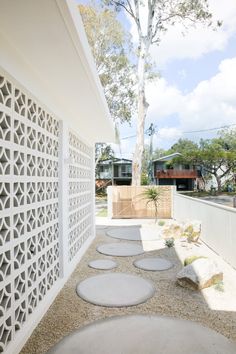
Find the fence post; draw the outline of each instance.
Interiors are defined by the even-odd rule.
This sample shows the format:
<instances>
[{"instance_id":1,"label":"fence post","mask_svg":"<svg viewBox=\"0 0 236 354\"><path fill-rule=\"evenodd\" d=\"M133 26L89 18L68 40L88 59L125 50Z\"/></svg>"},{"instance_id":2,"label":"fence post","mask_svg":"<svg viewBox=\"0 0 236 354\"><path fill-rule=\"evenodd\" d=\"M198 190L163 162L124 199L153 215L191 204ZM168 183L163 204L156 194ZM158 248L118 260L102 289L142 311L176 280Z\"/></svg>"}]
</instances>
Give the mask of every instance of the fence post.
<instances>
[{"instance_id":1,"label":"fence post","mask_svg":"<svg viewBox=\"0 0 236 354\"><path fill-rule=\"evenodd\" d=\"M233 199L233 207L236 208L236 196L234 196Z\"/></svg>"},{"instance_id":2,"label":"fence post","mask_svg":"<svg viewBox=\"0 0 236 354\"><path fill-rule=\"evenodd\" d=\"M112 201L113 193L113 188L115 187L111 186L108 186L107 189L107 212L108 218L112 218L113 214L112 206L113 204L113 199Z\"/></svg>"},{"instance_id":3,"label":"fence post","mask_svg":"<svg viewBox=\"0 0 236 354\"><path fill-rule=\"evenodd\" d=\"M176 190L176 186L171 186L171 218L174 219L175 219L175 196L177 192Z\"/></svg>"}]
</instances>

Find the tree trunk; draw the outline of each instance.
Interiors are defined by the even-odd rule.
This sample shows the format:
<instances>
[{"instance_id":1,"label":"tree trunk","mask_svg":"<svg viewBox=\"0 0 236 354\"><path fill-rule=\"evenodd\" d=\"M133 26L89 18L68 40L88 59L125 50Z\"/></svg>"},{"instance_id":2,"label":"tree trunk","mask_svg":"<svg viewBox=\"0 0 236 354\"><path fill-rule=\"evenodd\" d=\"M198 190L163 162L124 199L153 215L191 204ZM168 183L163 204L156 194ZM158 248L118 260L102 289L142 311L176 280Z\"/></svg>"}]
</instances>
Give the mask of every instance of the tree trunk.
<instances>
[{"instance_id":1,"label":"tree trunk","mask_svg":"<svg viewBox=\"0 0 236 354\"><path fill-rule=\"evenodd\" d=\"M137 127L135 151L134 150L132 169L132 186L140 186L141 182L141 177L142 159L144 148L144 132L145 120L147 112L148 105L146 101L145 92L145 67L148 50L148 45L141 41L140 44L140 53L138 63L138 108Z\"/></svg>"},{"instance_id":2,"label":"tree trunk","mask_svg":"<svg viewBox=\"0 0 236 354\"><path fill-rule=\"evenodd\" d=\"M215 176L217 184L217 188L218 192L221 192L222 187L221 182L221 177L220 177L216 175Z\"/></svg>"}]
</instances>

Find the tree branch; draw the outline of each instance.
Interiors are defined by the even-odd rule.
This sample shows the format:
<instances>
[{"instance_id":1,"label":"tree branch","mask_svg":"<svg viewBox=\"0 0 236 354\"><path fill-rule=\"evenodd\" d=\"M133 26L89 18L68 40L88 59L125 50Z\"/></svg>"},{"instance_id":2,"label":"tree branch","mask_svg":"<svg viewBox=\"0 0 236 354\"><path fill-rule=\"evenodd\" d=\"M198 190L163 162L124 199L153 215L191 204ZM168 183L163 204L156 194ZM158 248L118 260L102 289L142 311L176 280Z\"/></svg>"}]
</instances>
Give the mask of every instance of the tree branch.
<instances>
[{"instance_id":1,"label":"tree branch","mask_svg":"<svg viewBox=\"0 0 236 354\"><path fill-rule=\"evenodd\" d=\"M135 10L135 19L136 19L135 21L136 23L139 36L139 41L142 36L142 32L140 22L139 6L139 0L134 0Z\"/></svg>"},{"instance_id":2,"label":"tree branch","mask_svg":"<svg viewBox=\"0 0 236 354\"><path fill-rule=\"evenodd\" d=\"M128 7L123 3L119 1L113 0L110 1L115 5L119 7L119 6L125 9L126 12L129 13L132 18L136 21L136 18L131 5L129 0L127 0L128 6Z\"/></svg>"},{"instance_id":3,"label":"tree branch","mask_svg":"<svg viewBox=\"0 0 236 354\"><path fill-rule=\"evenodd\" d=\"M149 38L150 45L153 37L153 20L155 15L155 11L156 5L157 4L156 0L154 0L152 3L152 0L148 0L148 15L147 32L147 38Z\"/></svg>"}]
</instances>

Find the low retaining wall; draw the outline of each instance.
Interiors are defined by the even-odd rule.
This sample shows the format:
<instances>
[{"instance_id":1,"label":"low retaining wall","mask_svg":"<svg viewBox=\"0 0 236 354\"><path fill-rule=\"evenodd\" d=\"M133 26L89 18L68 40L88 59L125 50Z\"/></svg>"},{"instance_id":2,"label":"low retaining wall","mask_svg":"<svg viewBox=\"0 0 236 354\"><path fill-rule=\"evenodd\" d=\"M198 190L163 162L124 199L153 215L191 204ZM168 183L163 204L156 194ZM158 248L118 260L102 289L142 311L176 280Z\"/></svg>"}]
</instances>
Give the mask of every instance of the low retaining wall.
<instances>
[{"instance_id":1,"label":"low retaining wall","mask_svg":"<svg viewBox=\"0 0 236 354\"><path fill-rule=\"evenodd\" d=\"M108 194L108 217L113 218L155 218L155 209L152 203L147 204L147 199L142 195L145 190L148 186L135 187L131 186L110 186L107 188ZM171 218L172 210L172 197L173 191L175 187L169 186L157 186L160 188L161 192L158 205L158 218Z\"/></svg>"},{"instance_id":2,"label":"low retaining wall","mask_svg":"<svg viewBox=\"0 0 236 354\"><path fill-rule=\"evenodd\" d=\"M178 220L192 219L201 221L202 225L202 234L201 239L210 247L232 266L236 269L236 209L224 206L210 202L182 195L178 193L174 193L173 198L173 217Z\"/></svg>"}]
</instances>

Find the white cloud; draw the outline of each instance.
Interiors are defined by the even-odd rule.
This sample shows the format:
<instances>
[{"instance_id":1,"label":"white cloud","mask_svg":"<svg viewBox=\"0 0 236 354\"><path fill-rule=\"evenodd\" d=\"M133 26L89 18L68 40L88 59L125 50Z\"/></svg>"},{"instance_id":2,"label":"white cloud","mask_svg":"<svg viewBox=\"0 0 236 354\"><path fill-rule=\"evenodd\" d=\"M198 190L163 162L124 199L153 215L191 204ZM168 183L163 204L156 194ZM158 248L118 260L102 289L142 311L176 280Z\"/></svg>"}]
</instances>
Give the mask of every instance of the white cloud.
<instances>
[{"instance_id":1,"label":"white cloud","mask_svg":"<svg viewBox=\"0 0 236 354\"><path fill-rule=\"evenodd\" d=\"M111 144L113 150L114 150L116 158L117 157L119 157L128 159L132 159L133 154L135 145L135 139L131 138L129 139L121 139L119 144ZM135 132L134 133L135 135Z\"/></svg>"},{"instance_id":2,"label":"white cloud","mask_svg":"<svg viewBox=\"0 0 236 354\"><path fill-rule=\"evenodd\" d=\"M160 126L164 124L167 117L174 114L178 115L179 123L178 129L182 131L205 129L232 124L236 123L236 57L231 59L227 59L221 62L218 73L210 79L200 82L193 91L185 95L179 90L174 87L169 85L163 78L155 84L148 86L147 97L150 104L150 110L148 116L148 120L155 122ZM168 138L177 133L173 127L169 128L169 133L166 126L161 133Z\"/></svg>"},{"instance_id":3,"label":"white cloud","mask_svg":"<svg viewBox=\"0 0 236 354\"><path fill-rule=\"evenodd\" d=\"M236 123L236 56L235 58L223 60L219 66L217 74L208 80L202 81L189 93L185 94L175 87L168 84L168 82L163 78L147 86L147 99L150 105L147 118L146 127L152 122L157 125L158 133L154 138L153 143L154 147L169 147L182 136L194 139L202 136L202 134L192 135L183 135L183 132L195 130L214 128ZM115 147L117 155L126 158L132 158L132 154L134 149L135 138L121 140L121 147ZM132 123L133 128L122 127L121 137L134 136L136 132L135 126L135 122ZM148 137L145 142L149 144ZM177 118L173 120L173 115Z\"/></svg>"},{"instance_id":4,"label":"white cloud","mask_svg":"<svg viewBox=\"0 0 236 354\"><path fill-rule=\"evenodd\" d=\"M171 114L179 110L183 103L184 98L180 90L173 86L169 86L167 82L163 77L155 82L147 85L146 93L147 99L150 105L148 112L148 117L152 116L154 119L156 114L160 118Z\"/></svg>"},{"instance_id":5,"label":"white cloud","mask_svg":"<svg viewBox=\"0 0 236 354\"><path fill-rule=\"evenodd\" d=\"M153 45L151 49L151 56L156 62L159 68L163 67L166 63L175 59L182 59L189 58L196 59L207 53L217 50L223 50L226 46L230 37L236 33L236 0L210 0L210 9L213 15L215 21L219 19L223 21L223 26L216 31L200 26L196 28L191 28L185 36L182 35L183 30L183 26L179 25L170 28L167 33L163 37L160 46ZM131 24L131 33L135 41L137 42L137 33L135 25L128 15L127 17ZM145 16L145 7L141 11L141 18L144 22Z\"/></svg>"},{"instance_id":6,"label":"white cloud","mask_svg":"<svg viewBox=\"0 0 236 354\"><path fill-rule=\"evenodd\" d=\"M187 127L195 129L202 128L206 128L236 123L236 80L234 79L236 76L236 58L223 60L219 67L219 73L210 79L199 83L195 89L189 94L184 97L184 106L178 111L180 118L182 127Z\"/></svg>"},{"instance_id":7,"label":"white cloud","mask_svg":"<svg viewBox=\"0 0 236 354\"><path fill-rule=\"evenodd\" d=\"M159 129L158 134L159 134L158 137L159 138L163 140L173 140L179 139L182 135L182 133L180 129L179 128L171 127L166 127Z\"/></svg>"}]
</instances>

